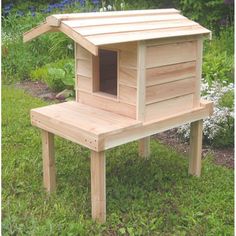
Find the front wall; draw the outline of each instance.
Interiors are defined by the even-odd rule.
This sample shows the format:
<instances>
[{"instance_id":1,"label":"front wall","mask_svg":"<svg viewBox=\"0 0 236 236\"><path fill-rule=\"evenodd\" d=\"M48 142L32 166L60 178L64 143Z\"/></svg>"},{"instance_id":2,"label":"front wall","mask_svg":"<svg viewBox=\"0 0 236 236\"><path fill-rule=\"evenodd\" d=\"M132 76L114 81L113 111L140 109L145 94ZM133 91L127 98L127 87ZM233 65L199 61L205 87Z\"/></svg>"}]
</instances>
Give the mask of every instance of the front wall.
<instances>
[{"instance_id":1,"label":"front wall","mask_svg":"<svg viewBox=\"0 0 236 236\"><path fill-rule=\"evenodd\" d=\"M120 44L108 45L101 48L105 49L118 51L118 90L117 97L113 97L108 94L107 96L101 93L96 93L93 86L95 79L94 65L93 61L95 61L93 55L79 45L77 43L76 45L76 101L106 110L107 110L133 118L136 118L136 108L137 86L137 43L128 43L124 44Z\"/></svg>"},{"instance_id":2,"label":"front wall","mask_svg":"<svg viewBox=\"0 0 236 236\"><path fill-rule=\"evenodd\" d=\"M182 40L175 42L175 40L166 43L162 40L162 44L159 44L157 39L156 44L152 42L152 44L146 46L146 59L145 74L146 80L145 103L145 115L144 120L146 121L162 119L166 117L190 110L194 107L197 87L199 78L197 71L199 61L198 56L198 47L197 38L192 38L188 40Z\"/></svg>"}]
</instances>

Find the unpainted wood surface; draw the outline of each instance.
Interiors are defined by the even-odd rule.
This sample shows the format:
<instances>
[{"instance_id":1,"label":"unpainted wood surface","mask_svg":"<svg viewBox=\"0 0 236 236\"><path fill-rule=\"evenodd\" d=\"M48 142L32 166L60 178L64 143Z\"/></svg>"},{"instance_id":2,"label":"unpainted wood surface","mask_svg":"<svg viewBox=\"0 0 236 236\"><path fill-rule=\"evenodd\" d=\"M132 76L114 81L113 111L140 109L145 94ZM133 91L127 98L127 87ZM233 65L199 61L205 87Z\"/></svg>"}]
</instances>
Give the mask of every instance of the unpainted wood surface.
<instances>
[{"instance_id":1,"label":"unpainted wood surface","mask_svg":"<svg viewBox=\"0 0 236 236\"><path fill-rule=\"evenodd\" d=\"M136 105L137 95L137 89L132 87L121 84L119 86L119 91L120 91L119 95L120 99L121 102L133 105Z\"/></svg>"},{"instance_id":2,"label":"unpainted wood surface","mask_svg":"<svg viewBox=\"0 0 236 236\"><path fill-rule=\"evenodd\" d=\"M51 133L44 130L41 130L42 136L42 148L43 168L43 180L46 191L50 193L56 190L56 174L55 163L54 144L54 134Z\"/></svg>"},{"instance_id":3,"label":"unpainted wood surface","mask_svg":"<svg viewBox=\"0 0 236 236\"><path fill-rule=\"evenodd\" d=\"M93 54L98 56L98 46L114 44L118 43L139 41L152 39L176 37L196 35L210 35L210 31L205 28L181 15L179 12L174 9L164 9L160 10L151 10L127 11L103 13L88 13L74 14L54 15L47 17L46 25L56 28L64 33L81 45ZM38 36L39 34L36 28L29 33Z\"/></svg>"},{"instance_id":4,"label":"unpainted wood surface","mask_svg":"<svg viewBox=\"0 0 236 236\"><path fill-rule=\"evenodd\" d=\"M146 88L146 104L150 104L170 99L172 99L185 95L194 93L195 89L195 78L189 78L181 80L180 80L169 83L162 84L151 86Z\"/></svg>"},{"instance_id":5,"label":"unpainted wood surface","mask_svg":"<svg viewBox=\"0 0 236 236\"><path fill-rule=\"evenodd\" d=\"M99 152L91 151L91 169L90 167L91 173L91 194L92 214L92 218L100 223L104 223L106 220L106 178L105 157L105 152Z\"/></svg>"},{"instance_id":6,"label":"unpainted wood surface","mask_svg":"<svg viewBox=\"0 0 236 236\"><path fill-rule=\"evenodd\" d=\"M151 120L143 123L143 125L139 127L135 127L129 130L126 130L121 133L118 133L108 137L104 137L102 142L102 137L100 138L99 145L100 150L108 149L114 147L136 140L147 137L154 134L168 130L187 123L197 121L205 118L209 116L211 112L213 104L212 102L206 102L202 103L201 102L201 106L197 108L193 108L188 110L177 113L173 113L172 115L164 117Z\"/></svg>"},{"instance_id":7,"label":"unpainted wood surface","mask_svg":"<svg viewBox=\"0 0 236 236\"><path fill-rule=\"evenodd\" d=\"M200 177L201 173L201 163L202 145L202 136L203 124L203 120L199 120L191 123L190 138L190 153L189 170L189 174L194 175L198 177Z\"/></svg>"},{"instance_id":8,"label":"unpainted wood surface","mask_svg":"<svg viewBox=\"0 0 236 236\"><path fill-rule=\"evenodd\" d=\"M163 66L174 64L191 61L196 60L197 57L196 52L196 41L187 41L189 42L185 42L154 46L148 46L147 48L146 61L146 67L149 68Z\"/></svg>"},{"instance_id":9,"label":"unpainted wood surface","mask_svg":"<svg viewBox=\"0 0 236 236\"><path fill-rule=\"evenodd\" d=\"M136 116L136 107L133 105L132 105L118 101L117 99L111 98L111 96L104 95L102 96L98 93L96 93L92 94L81 91L77 91L78 95L77 95L79 103L86 104L92 107L95 107L116 113L117 114L123 115L131 118L135 118Z\"/></svg>"},{"instance_id":10,"label":"unpainted wood surface","mask_svg":"<svg viewBox=\"0 0 236 236\"><path fill-rule=\"evenodd\" d=\"M188 94L190 95L186 95L170 99L154 103L146 105L145 110L145 121L149 121L152 120L159 119L187 111L192 109L193 107L193 94Z\"/></svg>"},{"instance_id":11,"label":"unpainted wood surface","mask_svg":"<svg viewBox=\"0 0 236 236\"><path fill-rule=\"evenodd\" d=\"M154 67L152 68L146 69L146 87L165 83L166 83L175 81L188 78L195 77L196 73L196 63L195 61L191 61L189 62L179 63L175 64L158 67Z\"/></svg>"}]
</instances>

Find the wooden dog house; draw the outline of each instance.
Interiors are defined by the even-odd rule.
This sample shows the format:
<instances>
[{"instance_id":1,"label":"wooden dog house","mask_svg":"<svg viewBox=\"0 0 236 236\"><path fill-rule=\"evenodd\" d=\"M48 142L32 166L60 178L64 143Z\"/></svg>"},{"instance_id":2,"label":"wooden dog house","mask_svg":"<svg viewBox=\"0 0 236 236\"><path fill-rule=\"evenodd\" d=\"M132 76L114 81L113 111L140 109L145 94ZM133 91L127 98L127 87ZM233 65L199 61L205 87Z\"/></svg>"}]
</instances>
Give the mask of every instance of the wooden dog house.
<instances>
[{"instance_id":1,"label":"wooden dog house","mask_svg":"<svg viewBox=\"0 0 236 236\"><path fill-rule=\"evenodd\" d=\"M29 41L44 33L59 31L64 33L75 41L75 56L76 72L75 77L76 101L57 104L31 110L31 120L33 125L42 129L44 184L48 192L55 190L55 176L53 134L57 135L89 148L91 152L91 183L92 217L104 223L106 216L105 169L105 150L139 139L139 150L140 156L148 157L149 153L149 136L186 123L191 123L190 156L189 173L200 177L201 161L202 131L202 119L207 117L211 114L213 109L212 102L200 100L201 70L203 39L212 35L210 31L181 15L177 9L164 9L160 10L145 10L95 13L63 14L49 16L43 24L24 34L24 42Z\"/></svg>"}]
</instances>

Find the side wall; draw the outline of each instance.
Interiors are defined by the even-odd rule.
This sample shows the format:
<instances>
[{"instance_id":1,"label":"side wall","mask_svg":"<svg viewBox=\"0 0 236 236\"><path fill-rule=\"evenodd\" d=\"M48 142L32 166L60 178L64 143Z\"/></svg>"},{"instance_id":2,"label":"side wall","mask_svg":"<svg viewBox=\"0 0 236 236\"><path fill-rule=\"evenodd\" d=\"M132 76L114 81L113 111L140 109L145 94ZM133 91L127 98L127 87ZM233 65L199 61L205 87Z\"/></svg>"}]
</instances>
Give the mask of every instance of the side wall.
<instances>
[{"instance_id":1,"label":"side wall","mask_svg":"<svg viewBox=\"0 0 236 236\"><path fill-rule=\"evenodd\" d=\"M145 61L144 72L145 76L144 115L143 121L147 122L151 120L155 120L170 116L190 110L195 107L200 107L200 91L201 69L202 47L202 38L190 37L185 37L183 38L179 38L155 40L150 40L146 42L145 49Z\"/></svg>"},{"instance_id":2,"label":"side wall","mask_svg":"<svg viewBox=\"0 0 236 236\"><path fill-rule=\"evenodd\" d=\"M102 47L103 49L114 50L118 52L118 65L117 88L118 86L117 96L106 94L101 92L97 92L99 84L99 79L98 62L99 58L94 56L80 45L76 44L76 59L76 101L106 110L110 111L133 118L136 118L136 108L137 86L137 43L127 43L125 44L116 44Z\"/></svg>"}]
</instances>

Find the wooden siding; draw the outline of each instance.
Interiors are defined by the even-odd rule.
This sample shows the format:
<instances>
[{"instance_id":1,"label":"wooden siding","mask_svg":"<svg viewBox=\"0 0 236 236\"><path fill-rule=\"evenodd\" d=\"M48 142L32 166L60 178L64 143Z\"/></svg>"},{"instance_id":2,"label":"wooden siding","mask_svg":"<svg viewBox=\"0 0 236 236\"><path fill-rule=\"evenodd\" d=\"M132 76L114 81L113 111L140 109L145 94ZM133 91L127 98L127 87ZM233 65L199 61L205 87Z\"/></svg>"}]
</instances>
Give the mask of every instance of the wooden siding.
<instances>
[{"instance_id":1,"label":"wooden siding","mask_svg":"<svg viewBox=\"0 0 236 236\"><path fill-rule=\"evenodd\" d=\"M168 44L160 43L156 39L156 46L154 40L151 44L147 43L146 62L146 73L145 112L145 121L147 122L154 119L159 119L173 115L176 113L184 112L194 108L195 95L197 90L196 86L198 78L196 73L197 61L198 56L197 49L197 39L192 38L186 41L170 42Z\"/></svg>"}]
</instances>

